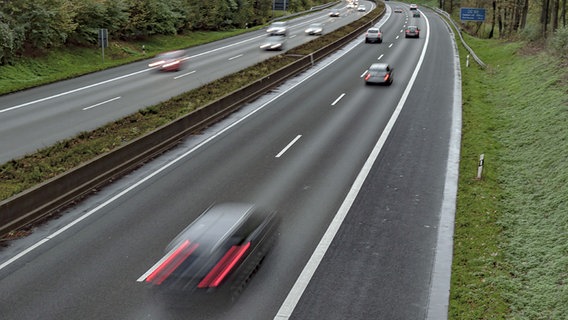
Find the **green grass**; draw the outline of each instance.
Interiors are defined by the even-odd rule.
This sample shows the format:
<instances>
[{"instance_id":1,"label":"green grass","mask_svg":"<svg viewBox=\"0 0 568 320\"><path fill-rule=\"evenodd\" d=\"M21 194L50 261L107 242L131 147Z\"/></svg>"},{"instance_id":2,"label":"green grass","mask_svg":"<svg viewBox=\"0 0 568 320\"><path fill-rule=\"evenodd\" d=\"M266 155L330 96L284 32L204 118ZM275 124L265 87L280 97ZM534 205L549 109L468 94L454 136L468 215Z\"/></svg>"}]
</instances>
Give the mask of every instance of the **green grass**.
<instances>
[{"instance_id":1,"label":"green grass","mask_svg":"<svg viewBox=\"0 0 568 320\"><path fill-rule=\"evenodd\" d=\"M544 55L524 56L518 53L523 44L472 39L468 36L467 41L489 68L484 71L475 66L465 68L465 50L460 51L463 76L463 126L462 151L456 220L450 310L450 319L568 319L568 189L568 98L566 68L559 68L559 63ZM485 156L483 180L476 180L478 159L482 152Z\"/></svg>"}]
</instances>

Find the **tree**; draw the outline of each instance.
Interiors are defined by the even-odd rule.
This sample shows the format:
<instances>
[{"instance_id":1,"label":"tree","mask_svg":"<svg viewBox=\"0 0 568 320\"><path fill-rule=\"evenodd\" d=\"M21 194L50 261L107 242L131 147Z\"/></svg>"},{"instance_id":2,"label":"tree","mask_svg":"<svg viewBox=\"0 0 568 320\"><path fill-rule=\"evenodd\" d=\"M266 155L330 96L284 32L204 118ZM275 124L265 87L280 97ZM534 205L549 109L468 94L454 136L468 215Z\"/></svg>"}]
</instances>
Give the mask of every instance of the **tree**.
<instances>
[{"instance_id":1,"label":"tree","mask_svg":"<svg viewBox=\"0 0 568 320\"><path fill-rule=\"evenodd\" d=\"M73 33L77 26L74 21L74 17L76 13L74 5L68 0L22 0L15 3L20 14L15 17L17 25L23 27L24 43L25 50L42 50L63 45L66 41L69 35Z\"/></svg>"}]
</instances>

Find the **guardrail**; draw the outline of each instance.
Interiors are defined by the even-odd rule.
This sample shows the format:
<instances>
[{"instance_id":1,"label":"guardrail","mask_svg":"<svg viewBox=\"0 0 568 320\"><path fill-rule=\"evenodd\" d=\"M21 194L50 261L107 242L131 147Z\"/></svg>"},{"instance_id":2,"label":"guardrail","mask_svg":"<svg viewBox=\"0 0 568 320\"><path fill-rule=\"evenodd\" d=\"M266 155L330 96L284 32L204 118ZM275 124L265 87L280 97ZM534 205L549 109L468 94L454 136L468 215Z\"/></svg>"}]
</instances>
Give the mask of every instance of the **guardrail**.
<instances>
[{"instance_id":1,"label":"guardrail","mask_svg":"<svg viewBox=\"0 0 568 320\"><path fill-rule=\"evenodd\" d=\"M130 142L119 148L98 157L70 171L12 197L0 203L0 236L20 228L72 204L82 197L162 153L177 144L180 139L209 125L220 120L237 109L245 102L258 97L280 83L304 70L354 39L375 23L384 15L384 10L374 19L363 25L344 37L260 79L158 129Z\"/></svg>"},{"instance_id":2,"label":"guardrail","mask_svg":"<svg viewBox=\"0 0 568 320\"><path fill-rule=\"evenodd\" d=\"M488 66L475 54L475 53L471 47L466 43L464 38L463 38L461 29L459 27L451 17L450 14L438 8L433 8L439 15L443 15L448 21L450 21L457 32L460 38L462 44L470 54L477 63L484 69Z\"/></svg>"}]
</instances>

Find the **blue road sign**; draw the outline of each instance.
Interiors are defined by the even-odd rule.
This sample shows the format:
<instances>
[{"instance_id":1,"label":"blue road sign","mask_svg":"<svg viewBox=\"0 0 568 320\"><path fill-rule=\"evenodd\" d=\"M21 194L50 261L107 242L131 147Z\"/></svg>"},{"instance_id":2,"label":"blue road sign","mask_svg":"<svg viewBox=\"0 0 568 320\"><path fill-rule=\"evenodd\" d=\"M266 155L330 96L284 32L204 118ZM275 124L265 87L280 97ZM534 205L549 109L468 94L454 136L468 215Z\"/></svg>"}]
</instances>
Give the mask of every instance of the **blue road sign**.
<instances>
[{"instance_id":1,"label":"blue road sign","mask_svg":"<svg viewBox=\"0 0 568 320\"><path fill-rule=\"evenodd\" d=\"M460 17L461 21L484 21L485 19L485 8L460 8Z\"/></svg>"}]
</instances>

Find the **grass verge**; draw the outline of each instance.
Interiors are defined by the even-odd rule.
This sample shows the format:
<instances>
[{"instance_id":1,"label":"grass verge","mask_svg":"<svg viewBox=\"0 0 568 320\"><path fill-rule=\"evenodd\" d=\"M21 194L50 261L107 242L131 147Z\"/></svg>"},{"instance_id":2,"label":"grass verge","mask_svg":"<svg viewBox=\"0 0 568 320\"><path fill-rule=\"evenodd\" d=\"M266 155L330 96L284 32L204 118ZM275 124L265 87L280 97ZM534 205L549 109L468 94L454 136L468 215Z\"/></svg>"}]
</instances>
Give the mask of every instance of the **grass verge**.
<instances>
[{"instance_id":1,"label":"grass verge","mask_svg":"<svg viewBox=\"0 0 568 320\"><path fill-rule=\"evenodd\" d=\"M566 160L568 147L568 97L566 68L558 68L559 62L543 54L526 56L519 53L523 44L468 38L467 42L490 68L482 70L474 66L466 69L465 62L466 51L461 51L463 87L463 129L459 187L454 240L454 251L449 319L568 319L568 197L568 164ZM485 164L482 180L475 180L479 155L485 153Z\"/></svg>"}]
</instances>

